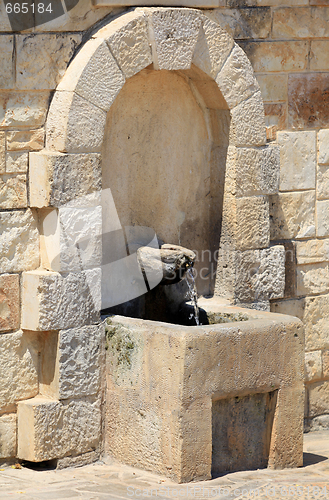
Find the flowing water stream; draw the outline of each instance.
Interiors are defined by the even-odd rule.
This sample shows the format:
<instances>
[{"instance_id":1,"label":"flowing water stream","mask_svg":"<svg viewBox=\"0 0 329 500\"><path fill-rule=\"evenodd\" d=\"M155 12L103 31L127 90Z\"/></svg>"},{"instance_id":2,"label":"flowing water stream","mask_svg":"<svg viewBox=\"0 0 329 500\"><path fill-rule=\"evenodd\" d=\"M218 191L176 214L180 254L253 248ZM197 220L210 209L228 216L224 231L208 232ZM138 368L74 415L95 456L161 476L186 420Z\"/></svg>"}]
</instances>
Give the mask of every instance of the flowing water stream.
<instances>
[{"instance_id":1,"label":"flowing water stream","mask_svg":"<svg viewBox=\"0 0 329 500\"><path fill-rule=\"evenodd\" d=\"M189 268L186 273L186 280L188 287L188 295L190 299L192 302L194 309L194 314L190 315L192 319L193 315L197 326L201 325L200 324L199 317L199 309L197 301L197 290L194 277L193 270L192 268Z\"/></svg>"}]
</instances>

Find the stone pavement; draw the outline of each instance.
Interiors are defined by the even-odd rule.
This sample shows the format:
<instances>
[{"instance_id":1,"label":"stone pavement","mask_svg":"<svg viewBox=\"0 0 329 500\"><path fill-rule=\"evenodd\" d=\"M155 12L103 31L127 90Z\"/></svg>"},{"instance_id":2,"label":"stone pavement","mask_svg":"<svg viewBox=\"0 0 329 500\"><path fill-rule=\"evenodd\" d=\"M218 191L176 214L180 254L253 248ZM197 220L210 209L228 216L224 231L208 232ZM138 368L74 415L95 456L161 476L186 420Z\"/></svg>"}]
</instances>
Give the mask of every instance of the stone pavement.
<instances>
[{"instance_id":1,"label":"stone pavement","mask_svg":"<svg viewBox=\"0 0 329 500\"><path fill-rule=\"evenodd\" d=\"M280 499L322 500L329 497L329 430L305 434L304 445L304 467L279 471L265 469L261 470L229 473L210 481L178 485L163 477L116 463L106 461L82 467L59 470L34 470L24 467L20 469L6 467L0 468L0 500L8 499L21 500L75 500L79 499L92 500L152 499L169 500L190 499L241 500L257 498L261 500Z\"/></svg>"}]
</instances>

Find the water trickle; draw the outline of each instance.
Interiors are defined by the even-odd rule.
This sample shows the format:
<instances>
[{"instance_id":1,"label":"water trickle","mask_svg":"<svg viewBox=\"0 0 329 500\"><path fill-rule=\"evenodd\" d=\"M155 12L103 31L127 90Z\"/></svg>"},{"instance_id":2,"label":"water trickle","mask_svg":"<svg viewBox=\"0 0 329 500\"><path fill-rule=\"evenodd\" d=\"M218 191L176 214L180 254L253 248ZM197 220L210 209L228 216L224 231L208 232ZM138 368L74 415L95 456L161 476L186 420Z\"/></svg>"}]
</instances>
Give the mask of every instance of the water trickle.
<instances>
[{"instance_id":1,"label":"water trickle","mask_svg":"<svg viewBox=\"0 0 329 500\"><path fill-rule=\"evenodd\" d=\"M192 314L190 318L194 317L197 326L201 325L200 324L199 317L199 309L197 301L197 290L194 277L193 270L192 268L189 268L186 273L186 280L188 287L188 295L193 304L194 310L194 314Z\"/></svg>"}]
</instances>

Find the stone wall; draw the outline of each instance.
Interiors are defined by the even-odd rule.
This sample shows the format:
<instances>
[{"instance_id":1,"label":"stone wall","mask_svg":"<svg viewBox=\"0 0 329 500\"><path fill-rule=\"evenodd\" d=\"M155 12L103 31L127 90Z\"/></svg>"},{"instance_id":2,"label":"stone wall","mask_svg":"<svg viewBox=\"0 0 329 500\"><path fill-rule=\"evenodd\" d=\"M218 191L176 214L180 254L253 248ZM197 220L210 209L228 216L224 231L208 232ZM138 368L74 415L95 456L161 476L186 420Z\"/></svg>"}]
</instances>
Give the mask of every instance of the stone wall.
<instances>
[{"instance_id":1,"label":"stone wall","mask_svg":"<svg viewBox=\"0 0 329 500\"><path fill-rule=\"evenodd\" d=\"M232 35L248 56L253 66L264 99L268 141L277 142L281 148L280 194L270 196L271 240L286 247L286 289L284 298L272 301L272 310L296 315L304 321L306 332L306 381L308 392L306 415L314 426L329 425L329 266L329 129L329 104L327 90L329 79L329 30L328 26L329 8L323 5L323 0L309 0L286 0L249 0L244 4L227 0L227 5L205 12ZM0 9L0 331L0 459L16 456L16 417L17 403L39 395L46 397L53 396L63 401L62 407L52 406L53 414L68 414L67 422L76 399L88 406L99 405L100 382L91 381L90 391L73 393L60 384L49 392L40 364L43 338L36 333L21 329L20 292L23 271L33 271L39 267L39 211L30 207L29 178L29 153L44 149L44 125L54 90L62 78L71 59L101 20L108 22L123 10L106 7L94 9L90 0L80 0L76 7L46 24L40 24L23 32L13 31L1 2ZM72 443L63 454L92 453L98 446L92 434L88 443ZM54 349L60 359L61 338L66 339L73 332L71 324L55 321L50 328L60 329ZM37 400L33 406L20 403L21 416L26 412L37 420L42 414L45 402ZM100 422L95 420L91 433L99 429ZM92 319L90 328L96 328L97 320ZM80 340L90 333L81 330ZM45 449L42 459L51 458Z\"/></svg>"}]
</instances>

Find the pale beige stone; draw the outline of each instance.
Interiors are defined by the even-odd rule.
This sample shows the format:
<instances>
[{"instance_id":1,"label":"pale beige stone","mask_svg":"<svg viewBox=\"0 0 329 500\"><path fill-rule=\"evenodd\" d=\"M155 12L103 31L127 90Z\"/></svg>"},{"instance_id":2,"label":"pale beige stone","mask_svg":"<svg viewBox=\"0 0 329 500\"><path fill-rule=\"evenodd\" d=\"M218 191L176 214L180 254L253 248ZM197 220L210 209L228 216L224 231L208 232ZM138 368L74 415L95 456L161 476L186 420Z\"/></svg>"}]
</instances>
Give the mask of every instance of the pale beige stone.
<instances>
[{"instance_id":1,"label":"pale beige stone","mask_svg":"<svg viewBox=\"0 0 329 500\"><path fill-rule=\"evenodd\" d=\"M232 49L234 44L234 41L232 37L216 23L206 18L202 18L202 25L200 29L197 43L194 52L192 62L210 77L215 78L219 72Z\"/></svg>"},{"instance_id":2,"label":"pale beige stone","mask_svg":"<svg viewBox=\"0 0 329 500\"><path fill-rule=\"evenodd\" d=\"M277 137L277 141L280 147L280 191L289 191L315 188L316 166L316 131L299 131L297 132L278 132Z\"/></svg>"},{"instance_id":3,"label":"pale beige stone","mask_svg":"<svg viewBox=\"0 0 329 500\"><path fill-rule=\"evenodd\" d=\"M19 403L17 412L18 424L18 449L17 453L19 458L30 461L37 462L68 456L77 455L94 450L99 446L101 431L101 414L99 401L69 401L61 402L41 397L37 397Z\"/></svg>"},{"instance_id":4,"label":"pale beige stone","mask_svg":"<svg viewBox=\"0 0 329 500\"><path fill-rule=\"evenodd\" d=\"M28 153L20 152L7 152L6 155L6 173L27 173L28 165Z\"/></svg>"},{"instance_id":5,"label":"pale beige stone","mask_svg":"<svg viewBox=\"0 0 329 500\"><path fill-rule=\"evenodd\" d=\"M214 8L225 5L224 0L181 0L177 1L169 0L158 0L156 5L162 6L166 6L170 7L177 5L177 7L205 8ZM141 4L140 0L94 0L94 4L98 7L111 6L138 6ZM142 4L146 6L148 5L152 7L154 4L153 0L145 0Z\"/></svg>"},{"instance_id":6,"label":"pale beige stone","mask_svg":"<svg viewBox=\"0 0 329 500\"><path fill-rule=\"evenodd\" d=\"M271 312L276 313L284 314L294 316L302 320L304 316L305 302L304 298L300 298L302 299L298 299L280 300L271 302Z\"/></svg>"},{"instance_id":7,"label":"pale beige stone","mask_svg":"<svg viewBox=\"0 0 329 500\"><path fill-rule=\"evenodd\" d=\"M305 264L329 261L329 239L324 239L316 240L312 239L314 240L309 240L296 242L296 252L297 264Z\"/></svg>"},{"instance_id":8,"label":"pale beige stone","mask_svg":"<svg viewBox=\"0 0 329 500\"><path fill-rule=\"evenodd\" d=\"M23 208L27 207L27 196L26 175L9 175L0 175L0 208L5 209L10 209Z\"/></svg>"},{"instance_id":9,"label":"pale beige stone","mask_svg":"<svg viewBox=\"0 0 329 500\"><path fill-rule=\"evenodd\" d=\"M0 410L4 409L17 401L33 397L38 393L38 344L36 335L34 333L18 331L14 333L9 333L0 335L0 373L2 382L0 386Z\"/></svg>"},{"instance_id":10,"label":"pale beige stone","mask_svg":"<svg viewBox=\"0 0 329 500\"><path fill-rule=\"evenodd\" d=\"M0 174L5 173L6 165L6 153L5 155L6 141L5 134L4 132L0 132Z\"/></svg>"},{"instance_id":11,"label":"pale beige stone","mask_svg":"<svg viewBox=\"0 0 329 500\"><path fill-rule=\"evenodd\" d=\"M324 200L322 201L317 201L316 204L316 230L317 236L322 237L329 236L329 222L328 218L329 212L329 200Z\"/></svg>"},{"instance_id":12,"label":"pale beige stone","mask_svg":"<svg viewBox=\"0 0 329 500\"><path fill-rule=\"evenodd\" d=\"M2 34L0 38L0 89L9 89L15 87L15 71L13 63L14 47L14 37L11 35L4 35Z\"/></svg>"},{"instance_id":13,"label":"pale beige stone","mask_svg":"<svg viewBox=\"0 0 329 500\"><path fill-rule=\"evenodd\" d=\"M57 91L54 96L48 115L46 126L47 134L47 149L63 152L99 152L102 146L104 129L106 118L106 113L102 110L76 94L72 92L62 91Z\"/></svg>"},{"instance_id":14,"label":"pale beige stone","mask_svg":"<svg viewBox=\"0 0 329 500\"><path fill-rule=\"evenodd\" d=\"M241 102L252 96L255 92L259 91L259 85L253 73L253 70L250 62L241 48L236 43L224 65L216 77L216 81L230 109L237 105Z\"/></svg>"},{"instance_id":15,"label":"pale beige stone","mask_svg":"<svg viewBox=\"0 0 329 500\"><path fill-rule=\"evenodd\" d=\"M305 381L309 382L313 382L322 379L322 361L321 352L319 349L318 351L306 352L305 355Z\"/></svg>"},{"instance_id":16,"label":"pale beige stone","mask_svg":"<svg viewBox=\"0 0 329 500\"><path fill-rule=\"evenodd\" d=\"M258 42L250 41L245 42L239 42L239 44L246 53L256 73L267 72L300 71L306 70L308 65L309 45L309 41L262 41Z\"/></svg>"},{"instance_id":17,"label":"pale beige stone","mask_svg":"<svg viewBox=\"0 0 329 500\"><path fill-rule=\"evenodd\" d=\"M268 197L264 196L255 196L251 197L244 197L237 199L236 205L237 217L237 230L236 232L237 248L241 250L265 248L269 245L270 234L269 219L269 204Z\"/></svg>"},{"instance_id":18,"label":"pale beige stone","mask_svg":"<svg viewBox=\"0 0 329 500\"><path fill-rule=\"evenodd\" d=\"M82 38L81 34L52 34L16 35L16 58L17 80L16 84L17 88L31 90L54 89L60 81L64 74L68 64L74 53L80 43Z\"/></svg>"},{"instance_id":19,"label":"pale beige stone","mask_svg":"<svg viewBox=\"0 0 329 500\"><path fill-rule=\"evenodd\" d=\"M231 120L230 139L232 144L239 147L248 146L260 146L266 144L266 132L264 110L261 94L260 92L256 92L253 96L242 102L231 110Z\"/></svg>"},{"instance_id":20,"label":"pale beige stone","mask_svg":"<svg viewBox=\"0 0 329 500\"><path fill-rule=\"evenodd\" d=\"M329 428L329 415L323 415L312 418L308 423L310 432L311 431L319 431L328 430Z\"/></svg>"},{"instance_id":21,"label":"pale beige stone","mask_svg":"<svg viewBox=\"0 0 329 500\"><path fill-rule=\"evenodd\" d=\"M20 320L20 305L19 282L19 275L17 274L9 275L11 274L0 275L0 332L6 332L19 329Z\"/></svg>"},{"instance_id":22,"label":"pale beige stone","mask_svg":"<svg viewBox=\"0 0 329 500\"><path fill-rule=\"evenodd\" d=\"M9 458L13 458L16 456L17 448L16 444L17 438L17 417L15 413L8 413L0 416L0 459Z\"/></svg>"},{"instance_id":23,"label":"pale beige stone","mask_svg":"<svg viewBox=\"0 0 329 500\"><path fill-rule=\"evenodd\" d=\"M329 167L324 165L318 165L317 168L316 194L318 200L324 200L329 199Z\"/></svg>"},{"instance_id":24,"label":"pale beige stone","mask_svg":"<svg viewBox=\"0 0 329 500\"><path fill-rule=\"evenodd\" d=\"M45 132L43 128L39 129L26 131L11 131L7 133L7 149L10 151L19 151L23 150L32 151L36 151L41 150L44 146L44 138Z\"/></svg>"},{"instance_id":25,"label":"pale beige stone","mask_svg":"<svg viewBox=\"0 0 329 500\"><path fill-rule=\"evenodd\" d=\"M303 320L305 327L305 340L306 344L305 346L306 350L329 349L329 311L328 307L329 299L329 295L322 295L315 297L305 297L305 312Z\"/></svg>"},{"instance_id":26,"label":"pale beige stone","mask_svg":"<svg viewBox=\"0 0 329 500\"><path fill-rule=\"evenodd\" d=\"M86 270L76 274L72 272L63 274L41 270L24 272L22 276L22 318L21 322L22 328L33 331L66 329L97 323L101 306L101 270L97 268Z\"/></svg>"},{"instance_id":27,"label":"pale beige stone","mask_svg":"<svg viewBox=\"0 0 329 500\"><path fill-rule=\"evenodd\" d=\"M329 378L329 350L325 350L323 351L322 352L322 361L323 377L325 378Z\"/></svg>"},{"instance_id":28,"label":"pale beige stone","mask_svg":"<svg viewBox=\"0 0 329 500\"><path fill-rule=\"evenodd\" d=\"M138 10L129 12L113 21L109 25L97 32L96 36L104 38L107 42L113 55L126 78L129 78L151 64L153 63L151 48L151 42L149 38L149 29L147 16Z\"/></svg>"},{"instance_id":29,"label":"pale beige stone","mask_svg":"<svg viewBox=\"0 0 329 500\"><path fill-rule=\"evenodd\" d=\"M88 101L106 111L108 111L116 96L121 89L124 83L124 77L105 42L101 39L92 39L87 42L83 48L73 60L56 90L74 91L79 95Z\"/></svg>"},{"instance_id":30,"label":"pale beige stone","mask_svg":"<svg viewBox=\"0 0 329 500\"><path fill-rule=\"evenodd\" d=\"M319 382L309 387L309 416L312 417L320 415L329 413L329 381L325 381L323 382Z\"/></svg>"},{"instance_id":31,"label":"pale beige stone","mask_svg":"<svg viewBox=\"0 0 329 500\"><path fill-rule=\"evenodd\" d=\"M328 23L329 13L328 7L320 7L286 8L284 7L276 9L273 16L273 21L272 36L275 38L286 39L290 40L295 38L323 38L328 37L329 33Z\"/></svg>"},{"instance_id":32,"label":"pale beige stone","mask_svg":"<svg viewBox=\"0 0 329 500\"><path fill-rule=\"evenodd\" d=\"M307 264L297 267L297 295L306 295L313 294L324 293L329 291L329 263L320 263L318 264Z\"/></svg>"},{"instance_id":33,"label":"pale beige stone","mask_svg":"<svg viewBox=\"0 0 329 500\"><path fill-rule=\"evenodd\" d=\"M318 162L321 166L321 164L328 165L329 163L329 129L323 129L318 131Z\"/></svg>"},{"instance_id":34,"label":"pale beige stone","mask_svg":"<svg viewBox=\"0 0 329 500\"><path fill-rule=\"evenodd\" d=\"M286 101L287 99L288 76L285 74L274 74L256 75L257 80L259 84L264 102L275 102Z\"/></svg>"},{"instance_id":35,"label":"pale beige stone","mask_svg":"<svg viewBox=\"0 0 329 500\"><path fill-rule=\"evenodd\" d=\"M13 272L19 272L25 270L36 269L39 265L39 234L37 228L37 222L35 217L30 209L25 211L8 211L0 213L0 273Z\"/></svg>"},{"instance_id":36,"label":"pale beige stone","mask_svg":"<svg viewBox=\"0 0 329 500\"><path fill-rule=\"evenodd\" d=\"M329 58L328 54L329 44L328 40L311 40L310 69L314 71L327 71L329 66Z\"/></svg>"},{"instance_id":37,"label":"pale beige stone","mask_svg":"<svg viewBox=\"0 0 329 500\"><path fill-rule=\"evenodd\" d=\"M101 177L101 158L99 154L92 153L86 154L68 154L45 151L38 153L30 153L30 169L29 173L30 189L30 205L39 208L51 206L58 207L64 205L82 207L94 206L100 203Z\"/></svg>"},{"instance_id":38,"label":"pale beige stone","mask_svg":"<svg viewBox=\"0 0 329 500\"><path fill-rule=\"evenodd\" d=\"M48 108L48 104L50 96L48 92L23 93L21 92L0 92L0 126L13 128L20 127L25 127L34 128L41 127L44 123Z\"/></svg>"},{"instance_id":39,"label":"pale beige stone","mask_svg":"<svg viewBox=\"0 0 329 500\"><path fill-rule=\"evenodd\" d=\"M297 239L310 238L315 236L315 191L300 191L302 192L283 193L271 196L270 205L271 239L274 240L297 238Z\"/></svg>"},{"instance_id":40,"label":"pale beige stone","mask_svg":"<svg viewBox=\"0 0 329 500\"><path fill-rule=\"evenodd\" d=\"M149 15L151 24L152 38L154 37L152 52L154 68L172 70L187 69L191 68L192 58L196 45L201 25L201 16L195 11L187 9L180 9L164 8L151 10Z\"/></svg>"}]
</instances>

